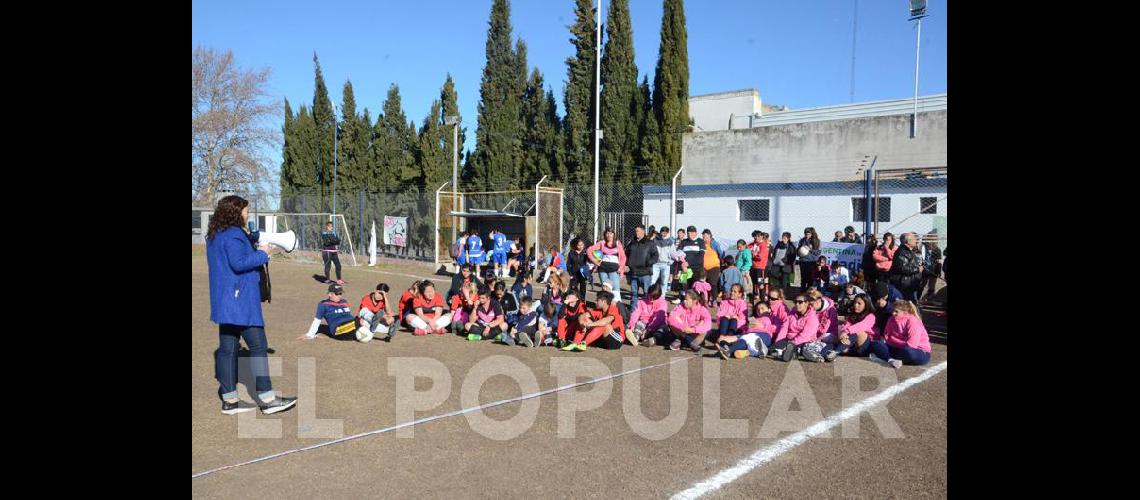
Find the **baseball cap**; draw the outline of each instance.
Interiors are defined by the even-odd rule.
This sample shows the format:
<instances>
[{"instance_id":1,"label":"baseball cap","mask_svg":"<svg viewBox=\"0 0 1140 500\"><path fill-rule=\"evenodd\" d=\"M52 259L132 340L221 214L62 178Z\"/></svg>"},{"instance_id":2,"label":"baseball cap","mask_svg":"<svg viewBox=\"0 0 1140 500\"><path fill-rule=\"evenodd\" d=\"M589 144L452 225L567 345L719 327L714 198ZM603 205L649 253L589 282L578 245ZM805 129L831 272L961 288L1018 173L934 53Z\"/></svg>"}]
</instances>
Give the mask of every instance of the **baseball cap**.
<instances>
[{"instance_id":1,"label":"baseball cap","mask_svg":"<svg viewBox=\"0 0 1140 500\"><path fill-rule=\"evenodd\" d=\"M341 285L337 284L330 284L328 288L328 293L330 293L343 294L343 288Z\"/></svg>"}]
</instances>

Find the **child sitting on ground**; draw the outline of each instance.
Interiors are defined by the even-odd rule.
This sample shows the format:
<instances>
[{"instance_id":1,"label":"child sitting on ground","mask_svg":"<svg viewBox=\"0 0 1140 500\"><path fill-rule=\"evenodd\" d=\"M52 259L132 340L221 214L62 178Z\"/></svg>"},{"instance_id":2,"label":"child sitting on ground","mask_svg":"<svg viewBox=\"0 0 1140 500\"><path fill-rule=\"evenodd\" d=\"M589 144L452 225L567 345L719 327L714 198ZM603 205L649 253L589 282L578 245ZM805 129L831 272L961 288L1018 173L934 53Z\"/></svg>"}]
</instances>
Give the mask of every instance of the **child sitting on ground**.
<instances>
[{"instance_id":1,"label":"child sitting on ground","mask_svg":"<svg viewBox=\"0 0 1140 500\"><path fill-rule=\"evenodd\" d=\"M535 339L537 345L552 345L557 337L554 332L557 327L558 308L552 303L542 303L542 313L539 317L537 323L537 334Z\"/></svg>"},{"instance_id":2,"label":"child sitting on ground","mask_svg":"<svg viewBox=\"0 0 1140 500\"><path fill-rule=\"evenodd\" d=\"M479 304L470 316L464 329L468 334L468 341L477 341L495 338L504 332L506 325L504 316L501 306L491 297L491 292L484 287L478 290Z\"/></svg>"},{"instance_id":3,"label":"child sitting on ground","mask_svg":"<svg viewBox=\"0 0 1140 500\"><path fill-rule=\"evenodd\" d=\"M339 285L334 283L329 285L327 298L320 301L317 306L315 316L307 333L300 337L305 340L311 340L316 338L322 320L327 324L329 336L334 338L353 332L357 329L356 318L352 315L349 303L343 299L343 288Z\"/></svg>"},{"instance_id":4,"label":"child sitting on ground","mask_svg":"<svg viewBox=\"0 0 1140 500\"><path fill-rule=\"evenodd\" d=\"M668 319L671 340L669 344L669 350L678 350L685 346L695 352L700 352L702 342L711 328L711 320L707 308L701 304L698 294L690 289L685 295L681 306L674 308Z\"/></svg>"},{"instance_id":5,"label":"child sitting on ground","mask_svg":"<svg viewBox=\"0 0 1140 500\"><path fill-rule=\"evenodd\" d=\"M725 335L737 335L739 330L743 330L746 325L748 305L744 298L744 290L742 284L734 284L729 293L729 297L720 303L717 308L718 326L718 332L717 337ZM715 343L717 339L709 339Z\"/></svg>"},{"instance_id":6,"label":"child sitting on ground","mask_svg":"<svg viewBox=\"0 0 1140 500\"><path fill-rule=\"evenodd\" d=\"M831 271L827 261L827 257L821 255L818 259L813 275L812 283L813 287L822 291L826 289L831 276Z\"/></svg>"},{"instance_id":7,"label":"child sitting on ground","mask_svg":"<svg viewBox=\"0 0 1140 500\"><path fill-rule=\"evenodd\" d=\"M625 332L625 327L622 316L614 303L614 294L606 291L598 292L594 307L586 311L578 320L580 327L575 334L573 342L562 348L563 351L587 351L589 345L593 344L604 349L619 349L622 345Z\"/></svg>"},{"instance_id":8,"label":"child sitting on ground","mask_svg":"<svg viewBox=\"0 0 1140 500\"><path fill-rule=\"evenodd\" d=\"M563 306L561 311L558 315L557 330L557 336L558 340L555 346L561 348L569 346L580 333L582 329L579 319L586 311L585 302L579 298L576 290L567 290L563 296Z\"/></svg>"},{"instance_id":9,"label":"child sitting on ground","mask_svg":"<svg viewBox=\"0 0 1140 500\"><path fill-rule=\"evenodd\" d=\"M772 342L772 336L777 330L771 319L768 304L764 302L757 302L753 308L753 314L749 319L747 333L739 336L733 335L722 335L718 344L718 350L722 358L727 360L734 358L739 359L750 356L762 358L768 354L768 348Z\"/></svg>"},{"instance_id":10,"label":"child sitting on ground","mask_svg":"<svg viewBox=\"0 0 1140 500\"><path fill-rule=\"evenodd\" d=\"M541 338L535 338L538 328L538 312L532 310L533 304L532 298L524 297L519 302L519 310L516 324L512 326L509 334L503 336L505 344L508 337L513 336L514 340L528 347L534 347L541 342Z\"/></svg>"},{"instance_id":11,"label":"child sitting on ground","mask_svg":"<svg viewBox=\"0 0 1140 500\"><path fill-rule=\"evenodd\" d=\"M369 342L376 333L383 329L386 333L386 341L390 343L398 325L389 307L390 303L388 299L389 286L385 283L379 283L374 291L364 296L361 300L358 315L359 326L356 332L356 339L362 342Z\"/></svg>"},{"instance_id":12,"label":"child sitting on ground","mask_svg":"<svg viewBox=\"0 0 1140 500\"><path fill-rule=\"evenodd\" d=\"M460 292L453 297L450 305L454 315L453 323L453 328L456 333L463 331L464 327L469 320L475 309L479 303L478 284L474 282L469 282L461 287Z\"/></svg>"},{"instance_id":13,"label":"child sitting on ground","mask_svg":"<svg viewBox=\"0 0 1140 500\"><path fill-rule=\"evenodd\" d=\"M662 291L662 283L655 283L649 287L646 300L640 300L631 314L629 324L634 325L631 330L632 338L647 347L655 345L655 338L661 334L666 332L668 328L667 322L668 306Z\"/></svg>"}]
</instances>

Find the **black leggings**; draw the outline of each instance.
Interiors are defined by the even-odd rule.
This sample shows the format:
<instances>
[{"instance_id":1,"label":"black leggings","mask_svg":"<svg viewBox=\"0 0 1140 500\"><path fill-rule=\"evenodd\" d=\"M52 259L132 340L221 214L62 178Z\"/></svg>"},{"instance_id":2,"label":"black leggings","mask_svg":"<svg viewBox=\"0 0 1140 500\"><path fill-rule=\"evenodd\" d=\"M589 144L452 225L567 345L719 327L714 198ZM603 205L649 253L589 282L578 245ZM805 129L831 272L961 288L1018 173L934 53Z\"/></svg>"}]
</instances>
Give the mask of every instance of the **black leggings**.
<instances>
[{"instance_id":1,"label":"black leggings","mask_svg":"<svg viewBox=\"0 0 1140 500\"><path fill-rule=\"evenodd\" d=\"M327 282L329 279L330 263L335 263L335 268L338 281L342 278L341 271L341 264L337 252L328 252L322 251L322 255L324 264L324 275Z\"/></svg>"},{"instance_id":2,"label":"black leggings","mask_svg":"<svg viewBox=\"0 0 1140 500\"><path fill-rule=\"evenodd\" d=\"M813 274L818 264L799 262L800 276L800 293L804 293L811 285L813 280Z\"/></svg>"},{"instance_id":3,"label":"black leggings","mask_svg":"<svg viewBox=\"0 0 1140 500\"><path fill-rule=\"evenodd\" d=\"M570 281L570 290L575 290L579 297L579 299L584 301L586 298L586 280L583 278L572 277Z\"/></svg>"}]
</instances>

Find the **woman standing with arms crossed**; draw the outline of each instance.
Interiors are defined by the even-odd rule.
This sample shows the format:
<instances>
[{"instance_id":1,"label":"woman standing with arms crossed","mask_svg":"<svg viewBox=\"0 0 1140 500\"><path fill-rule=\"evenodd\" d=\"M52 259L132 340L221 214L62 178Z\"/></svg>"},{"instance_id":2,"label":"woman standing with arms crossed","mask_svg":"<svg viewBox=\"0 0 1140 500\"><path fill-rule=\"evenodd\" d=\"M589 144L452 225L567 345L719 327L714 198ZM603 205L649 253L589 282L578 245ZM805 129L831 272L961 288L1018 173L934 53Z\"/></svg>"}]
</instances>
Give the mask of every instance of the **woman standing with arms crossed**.
<instances>
[{"instance_id":1,"label":"woman standing with arms crossed","mask_svg":"<svg viewBox=\"0 0 1140 500\"><path fill-rule=\"evenodd\" d=\"M250 242L257 242L257 233L249 234L246 225L249 216L248 201L232 194L219 200L209 223L206 241L211 310L211 320L219 325L219 346L215 353L215 374L220 386L218 393L222 401L222 414L232 414L251 411L254 407L239 400L236 384L238 379L238 351L240 339L244 338L249 348L259 407L263 413L270 414L290 409L296 402L296 398L276 396L271 385L267 355L267 344L261 307L259 268L269 261L268 245L261 245L260 250L254 250Z\"/></svg>"}]
</instances>

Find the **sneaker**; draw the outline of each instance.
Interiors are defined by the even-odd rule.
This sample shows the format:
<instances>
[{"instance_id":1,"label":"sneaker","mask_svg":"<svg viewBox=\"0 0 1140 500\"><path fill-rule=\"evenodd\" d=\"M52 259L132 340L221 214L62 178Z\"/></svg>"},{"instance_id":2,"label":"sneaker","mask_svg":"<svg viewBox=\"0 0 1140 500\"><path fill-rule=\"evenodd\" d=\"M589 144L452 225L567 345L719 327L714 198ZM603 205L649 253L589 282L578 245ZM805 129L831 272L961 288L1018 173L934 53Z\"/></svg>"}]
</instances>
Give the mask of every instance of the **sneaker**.
<instances>
[{"instance_id":1,"label":"sneaker","mask_svg":"<svg viewBox=\"0 0 1140 500\"><path fill-rule=\"evenodd\" d=\"M478 334L468 334L467 339L470 341L480 341L482 340L482 336Z\"/></svg>"},{"instance_id":2,"label":"sneaker","mask_svg":"<svg viewBox=\"0 0 1140 500\"><path fill-rule=\"evenodd\" d=\"M717 344L717 350L720 356L725 360L729 360L733 358L733 354L730 353L725 345L721 344Z\"/></svg>"},{"instance_id":3,"label":"sneaker","mask_svg":"<svg viewBox=\"0 0 1140 500\"><path fill-rule=\"evenodd\" d=\"M827 353L824 357L824 359L828 362L832 362L838 357L839 353L837 350L832 350Z\"/></svg>"},{"instance_id":4,"label":"sneaker","mask_svg":"<svg viewBox=\"0 0 1140 500\"><path fill-rule=\"evenodd\" d=\"M570 343L566 343L566 345L560 348L563 351L567 351L567 352L576 350L576 344L575 344L571 342Z\"/></svg>"},{"instance_id":5,"label":"sneaker","mask_svg":"<svg viewBox=\"0 0 1140 500\"><path fill-rule=\"evenodd\" d=\"M259 403L258 406L264 414L273 414L278 412L285 411L295 406L297 399L296 397L284 397L276 396L274 400L268 403Z\"/></svg>"},{"instance_id":6,"label":"sneaker","mask_svg":"<svg viewBox=\"0 0 1140 500\"><path fill-rule=\"evenodd\" d=\"M427 331L418 328L414 330L413 335L418 336L422 336L427 335Z\"/></svg>"},{"instance_id":7,"label":"sneaker","mask_svg":"<svg viewBox=\"0 0 1140 500\"><path fill-rule=\"evenodd\" d=\"M438 328L435 330L435 334L439 335L443 335L446 333L446 329L444 328Z\"/></svg>"},{"instance_id":8,"label":"sneaker","mask_svg":"<svg viewBox=\"0 0 1140 500\"><path fill-rule=\"evenodd\" d=\"M887 362L888 365L897 370L901 368L903 366L903 362L901 360L893 359L889 359Z\"/></svg>"},{"instance_id":9,"label":"sneaker","mask_svg":"<svg viewBox=\"0 0 1140 500\"><path fill-rule=\"evenodd\" d=\"M526 332L520 332L519 335L518 342L528 347L534 347L535 344L530 337Z\"/></svg>"},{"instance_id":10,"label":"sneaker","mask_svg":"<svg viewBox=\"0 0 1140 500\"><path fill-rule=\"evenodd\" d=\"M639 341L638 333L634 330L626 330L626 337L632 346L637 346Z\"/></svg>"},{"instance_id":11,"label":"sneaker","mask_svg":"<svg viewBox=\"0 0 1140 500\"><path fill-rule=\"evenodd\" d=\"M343 279L338 279L337 278L336 283L342 285L346 283Z\"/></svg>"},{"instance_id":12,"label":"sneaker","mask_svg":"<svg viewBox=\"0 0 1140 500\"><path fill-rule=\"evenodd\" d=\"M671 303L675 305L679 305L681 303L681 299L677 298L672 300Z\"/></svg>"},{"instance_id":13,"label":"sneaker","mask_svg":"<svg viewBox=\"0 0 1140 500\"><path fill-rule=\"evenodd\" d=\"M824 357L819 354L819 353L812 350L803 350L801 353L805 360L811 362L824 362Z\"/></svg>"},{"instance_id":14,"label":"sneaker","mask_svg":"<svg viewBox=\"0 0 1140 500\"><path fill-rule=\"evenodd\" d=\"M764 344L764 343L761 339L757 338L755 343L755 347L759 354L758 357L763 358L767 356L768 352L768 346Z\"/></svg>"},{"instance_id":15,"label":"sneaker","mask_svg":"<svg viewBox=\"0 0 1140 500\"><path fill-rule=\"evenodd\" d=\"M681 342L679 339L675 339L671 344L670 343L669 350L675 351L680 349L681 347Z\"/></svg>"},{"instance_id":16,"label":"sneaker","mask_svg":"<svg viewBox=\"0 0 1140 500\"><path fill-rule=\"evenodd\" d=\"M222 406L222 414L231 415L251 411L257 408L257 406L247 402L238 400L237 402L231 403L223 401Z\"/></svg>"},{"instance_id":17,"label":"sneaker","mask_svg":"<svg viewBox=\"0 0 1140 500\"><path fill-rule=\"evenodd\" d=\"M654 337L650 336L641 341L640 345L643 347L652 347L656 345L656 340Z\"/></svg>"},{"instance_id":18,"label":"sneaker","mask_svg":"<svg viewBox=\"0 0 1140 500\"><path fill-rule=\"evenodd\" d=\"M584 352L588 350L588 346L584 343L578 343L580 344L575 344L575 350L579 351L580 352Z\"/></svg>"},{"instance_id":19,"label":"sneaker","mask_svg":"<svg viewBox=\"0 0 1140 500\"><path fill-rule=\"evenodd\" d=\"M795 359L798 346L790 345L786 348L785 348L781 354L781 359L785 362L789 362Z\"/></svg>"},{"instance_id":20,"label":"sneaker","mask_svg":"<svg viewBox=\"0 0 1140 500\"><path fill-rule=\"evenodd\" d=\"M387 342L391 342L398 329L396 324L394 324L389 327L387 334L386 340Z\"/></svg>"}]
</instances>

